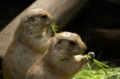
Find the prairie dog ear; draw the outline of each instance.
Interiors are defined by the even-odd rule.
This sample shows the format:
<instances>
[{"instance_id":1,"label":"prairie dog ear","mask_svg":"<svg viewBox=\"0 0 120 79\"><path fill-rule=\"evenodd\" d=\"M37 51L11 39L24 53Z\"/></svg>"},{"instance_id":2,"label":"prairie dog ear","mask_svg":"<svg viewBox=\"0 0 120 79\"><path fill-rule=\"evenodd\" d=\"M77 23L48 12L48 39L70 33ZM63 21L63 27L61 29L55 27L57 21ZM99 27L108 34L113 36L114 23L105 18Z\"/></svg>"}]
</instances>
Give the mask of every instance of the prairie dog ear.
<instances>
[{"instance_id":1,"label":"prairie dog ear","mask_svg":"<svg viewBox=\"0 0 120 79\"><path fill-rule=\"evenodd\" d=\"M35 21L35 17L34 16L30 16L29 18L28 16L28 21L34 22Z\"/></svg>"},{"instance_id":2,"label":"prairie dog ear","mask_svg":"<svg viewBox=\"0 0 120 79\"><path fill-rule=\"evenodd\" d=\"M30 19L33 20L33 16L32 18L30 17L22 17L21 20L23 23L29 23Z\"/></svg>"},{"instance_id":3,"label":"prairie dog ear","mask_svg":"<svg viewBox=\"0 0 120 79\"><path fill-rule=\"evenodd\" d=\"M25 24L33 27L43 25L41 24L45 22L42 22L41 18L38 17L40 16L27 16L29 17L25 17L22 19L24 23Z\"/></svg>"},{"instance_id":4,"label":"prairie dog ear","mask_svg":"<svg viewBox=\"0 0 120 79\"><path fill-rule=\"evenodd\" d=\"M30 23L32 26L36 26L37 24L37 22L35 21L37 21L35 16L31 16L29 17L28 17L26 22Z\"/></svg>"}]
</instances>

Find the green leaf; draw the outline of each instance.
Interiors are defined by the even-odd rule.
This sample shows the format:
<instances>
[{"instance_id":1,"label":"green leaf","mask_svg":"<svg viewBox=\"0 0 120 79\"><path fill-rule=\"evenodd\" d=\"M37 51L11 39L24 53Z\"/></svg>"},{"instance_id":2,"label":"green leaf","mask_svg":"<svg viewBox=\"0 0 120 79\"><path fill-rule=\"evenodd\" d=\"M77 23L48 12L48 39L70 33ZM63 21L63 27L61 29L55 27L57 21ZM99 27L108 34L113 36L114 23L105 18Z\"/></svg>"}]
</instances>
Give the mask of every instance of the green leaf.
<instances>
[{"instance_id":1,"label":"green leaf","mask_svg":"<svg viewBox=\"0 0 120 79\"><path fill-rule=\"evenodd\" d=\"M91 70L92 70L88 62L87 64L88 68Z\"/></svg>"},{"instance_id":2,"label":"green leaf","mask_svg":"<svg viewBox=\"0 0 120 79\"><path fill-rule=\"evenodd\" d=\"M94 59L92 60L95 62L96 62L105 67L109 67L109 66L96 60Z\"/></svg>"},{"instance_id":3,"label":"green leaf","mask_svg":"<svg viewBox=\"0 0 120 79\"><path fill-rule=\"evenodd\" d=\"M102 68L102 69L108 77L110 79L110 78L107 72L104 67L108 67L110 66L103 64L105 63L100 62L95 59L93 59L88 55L86 55L86 56L94 61L98 66Z\"/></svg>"},{"instance_id":4,"label":"green leaf","mask_svg":"<svg viewBox=\"0 0 120 79\"><path fill-rule=\"evenodd\" d=\"M52 27L52 31L53 29L54 34L56 34L57 28L59 26L57 26L53 24L51 25Z\"/></svg>"}]
</instances>

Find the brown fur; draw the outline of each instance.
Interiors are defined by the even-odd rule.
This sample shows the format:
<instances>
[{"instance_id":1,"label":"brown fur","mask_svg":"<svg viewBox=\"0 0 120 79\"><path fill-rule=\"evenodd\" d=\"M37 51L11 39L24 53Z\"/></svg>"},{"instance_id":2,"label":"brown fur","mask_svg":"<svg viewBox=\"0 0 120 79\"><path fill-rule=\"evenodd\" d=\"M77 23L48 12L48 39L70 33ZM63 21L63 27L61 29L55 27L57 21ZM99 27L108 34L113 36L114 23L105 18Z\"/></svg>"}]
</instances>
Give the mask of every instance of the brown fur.
<instances>
[{"instance_id":1,"label":"brown fur","mask_svg":"<svg viewBox=\"0 0 120 79\"><path fill-rule=\"evenodd\" d=\"M85 44L83 43L81 39L77 34L68 32L63 32L58 34L57 34L49 40L49 47L48 49L41 58L41 59L36 62L28 71L26 77L26 79L68 79L72 77L74 75L86 65L86 63L90 61L90 59L89 59L84 55L81 54L84 53L87 48ZM87 55L94 56L94 54L95 53L91 52Z\"/></svg>"},{"instance_id":2,"label":"brown fur","mask_svg":"<svg viewBox=\"0 0 120 79\"><path fill-rule=\"evenodd\" d=\"M45 10L41 8L37 8L26 12L26 13L21 20L19 24L19 26L16 31L14 35L13 40L9 47L5 56L3 59L2 71L4 79L25 79L25 76L27 71L41 56L47 49L47 40L51 37L52 33L51 34L52 30L50 25L54 22L54 19L52 15L50 14Z\"/></svg>"}]
</instances>

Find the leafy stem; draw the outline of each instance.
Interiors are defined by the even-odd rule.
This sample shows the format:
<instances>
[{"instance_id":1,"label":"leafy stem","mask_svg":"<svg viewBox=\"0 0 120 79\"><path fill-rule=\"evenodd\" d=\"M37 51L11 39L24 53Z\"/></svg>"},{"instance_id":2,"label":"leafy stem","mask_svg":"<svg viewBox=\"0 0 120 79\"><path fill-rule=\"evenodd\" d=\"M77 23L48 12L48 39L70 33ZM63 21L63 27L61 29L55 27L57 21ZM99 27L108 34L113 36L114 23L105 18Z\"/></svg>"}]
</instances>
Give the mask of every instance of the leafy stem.
<instances>
[{"instance_id":1,"label":"leafy stem","mask_svg":"<svg viewBox=\"0 0 120 79\"><path fill-rule=\"evenodd\" d=\"M51 24L54 34L56 34L57 28L59 26L54 25L53 23L52 26Z\"/></svg>"},{"instance_id":2,"label":"leafy stem","mask_svg":"<svg viewBox=\"0 0 120 79\"><path fill-rule=\"evenodd\" d=\"M109 66L104 64L104 63L97 61L99 60L94 59L87 55L86 54L87 57L93 60L93 62L95 62L98 66L102 68L102 69L108 77L110 79L110 77L104 67L109 67Z\"/></svg>"}]
</instances>

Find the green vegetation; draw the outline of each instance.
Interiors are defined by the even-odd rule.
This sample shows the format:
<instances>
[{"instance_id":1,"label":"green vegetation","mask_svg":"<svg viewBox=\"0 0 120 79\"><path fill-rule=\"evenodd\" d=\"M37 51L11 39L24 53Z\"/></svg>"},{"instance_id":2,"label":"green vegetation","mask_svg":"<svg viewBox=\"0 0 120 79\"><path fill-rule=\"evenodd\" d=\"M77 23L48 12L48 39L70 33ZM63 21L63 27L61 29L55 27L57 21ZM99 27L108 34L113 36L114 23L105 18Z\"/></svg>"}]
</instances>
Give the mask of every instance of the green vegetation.
<instances>
[{"instance_id":1,"label":"green vegetation","mask_svg":"<svg viewBox=\"0 0 120 79\"><path fill-rule=\"evenodd\" d=\"M53 24L51 26L54 33L55 34L56 34L57 28L59 26L57 26Z\"/></svg>"},{"instance_id":2,"label":"green vegetation","mask_svg":"<svg viewBox=\"0 0 120 79\"><path fill-rule=\"evenodd\" d=\"M91 70L85 69L81 71L72 78L73 79L120 79L120 68L110 68L106 69L107 72L108 73L110 78L108 78L108 76L102 71L104 70L99 69L95 70Z\"/></svg>"},{"instance_id":3,"label":"green vegetation","mask_svg":"<svg viewBox=\"0 0 120 79\"><path fill-rule=\"evenodd\" d=\"M108 79L110 79L109 75L108 74L104 67L108 67L110 66L106 65L105 64L100 62L95 59L93 59L89 56L87 55L88 58L92 59L94 63L96 63L99 67L103 68L102 69L108 77ZM89 67L89 63L88 66L90 69L91 71L90 65Z\"/></svg>"}]
</instances>

